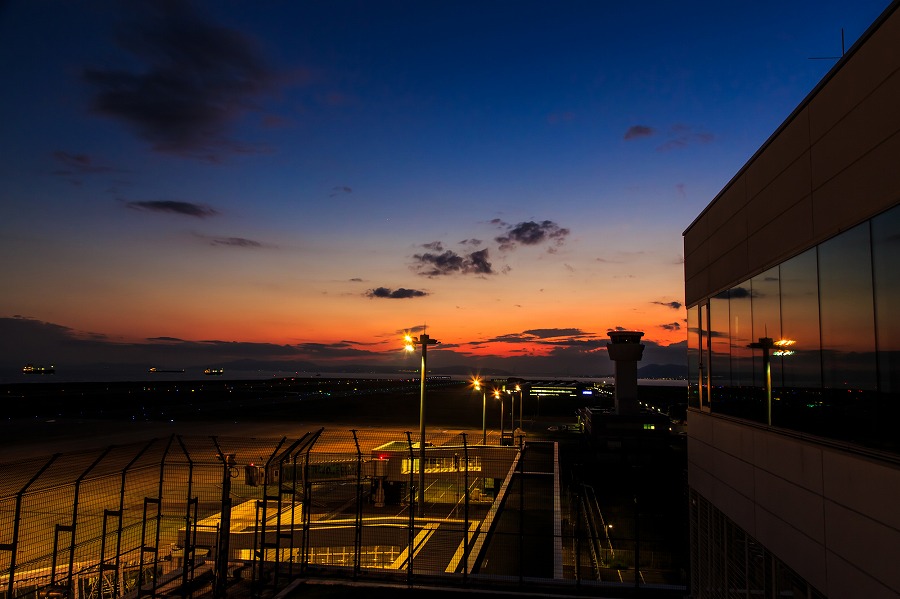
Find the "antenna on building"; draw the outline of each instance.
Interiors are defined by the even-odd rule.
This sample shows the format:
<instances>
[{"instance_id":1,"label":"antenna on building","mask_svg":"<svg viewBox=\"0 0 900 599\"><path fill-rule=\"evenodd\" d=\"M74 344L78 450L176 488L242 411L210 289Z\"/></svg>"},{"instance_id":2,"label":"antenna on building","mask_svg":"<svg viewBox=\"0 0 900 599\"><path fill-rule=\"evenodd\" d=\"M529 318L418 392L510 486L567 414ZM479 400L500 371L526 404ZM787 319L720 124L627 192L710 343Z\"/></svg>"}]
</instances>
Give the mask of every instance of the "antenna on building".
<instances>
[{"instance_id":1,"label":"antenna on building","mask_svg":"<svg viewBox=\"0 0 900 599\"><path fill-rule=\"evenodd\" d=\"M812 57L808 57L808 59L813 60L838 60L845 55L845 39L844 28L841 28L841 56L830 56Z\"/></svg>"}]
</instances>

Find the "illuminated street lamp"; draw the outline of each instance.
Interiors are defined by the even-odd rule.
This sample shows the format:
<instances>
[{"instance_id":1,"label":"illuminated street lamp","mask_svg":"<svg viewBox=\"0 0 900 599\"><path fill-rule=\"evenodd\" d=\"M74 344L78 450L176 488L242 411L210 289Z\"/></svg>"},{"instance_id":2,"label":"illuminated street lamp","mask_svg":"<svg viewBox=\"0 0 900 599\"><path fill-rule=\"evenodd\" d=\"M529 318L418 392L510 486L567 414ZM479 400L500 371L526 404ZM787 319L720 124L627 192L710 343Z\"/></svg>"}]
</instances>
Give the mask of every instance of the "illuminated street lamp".
<instances>
[{"instance_id":1,"label":"illuminated street lamp","mask_svg":"<svg viewBox=\"0 0 900 599\"><path fill-rule=\"evenodd\" d=\"M503 396L499 390L495 389L493 393L495 399L500 401L500 443L501 445L504 437L504 413Z\"/></svg>"},{"instance_id":2,"label":"illuminated street lamp","mask_svg":"<svg viewBox=\"0 0 900 599\"><path fill-rule=\"evenodd\" d=\"M765 380L767 415L767 420L768 426L772 426L772 393L771 370L770 351L774 350L771 355L778 356L787 356L791 355L795 352L789 348L795 344L796 340L782 339L776 341L768 337L759 338L758 342L749 344L748 347L754 349L761 349L763 353L763 365Z\"/></svg>"},{"instance_id":3,"label":"illuminated street lamp","mask_svg":"<svg viewBox=\"0 0 900 599\"><path fill-rule=\"evenodd\" d=\"M521 431L523 424L522 426L523 416L523 406L524 402L523 399L523 395L521 386L518 383L515 387L515 391L519 393L519 428Z\"/></svg>"},{"instance_id":4,"label":"illuminated street lamp","mask_svg":"<svg viewBox=\"0 0 900 599\"><path fill-rule=\"evenodd\" d=\"M517 384L513 390L507 389L506 391L511 397L511 432L514 437L516 428L515 419L515 412L516 414L515 405L516 402L515 397L515 393L519 393L519 416L520 414L519 423L519 427L521 430L522 422L522 398L521 387Z\"/></svg>"},{"instance_id":5,"label":"illuminated street lamp","mask_svg":"<svg viewBox=\"0 0 900 599\"><path fill-rule=\"evenodd\" d=\"M482 445L486 445L486 390L482 388L481 381L477 378L473 378L473 386L475 391L482 391L483 397L483 412L482 416L483 424L483 434Z\"/></svg>"},{"instance_id":6,"label":"illuminated street lamp","mask_svg":"<svg viewBox=\"0 0 900 599\"><path fill-rule=\"evenodd\" d=\"M420 337L414 337L409 335L405 335L405 351L410 352L415 351L415 346L419 345L421 349L421 375L420 398L420 449L419 472L419 506L420 515L424 510L425 487L424 483L425 461L425 414L426 392L427 362L427 349L428 345L439 344L437 340L430 338L427 334L423 333Z\"/></svg>"}]
</instances>

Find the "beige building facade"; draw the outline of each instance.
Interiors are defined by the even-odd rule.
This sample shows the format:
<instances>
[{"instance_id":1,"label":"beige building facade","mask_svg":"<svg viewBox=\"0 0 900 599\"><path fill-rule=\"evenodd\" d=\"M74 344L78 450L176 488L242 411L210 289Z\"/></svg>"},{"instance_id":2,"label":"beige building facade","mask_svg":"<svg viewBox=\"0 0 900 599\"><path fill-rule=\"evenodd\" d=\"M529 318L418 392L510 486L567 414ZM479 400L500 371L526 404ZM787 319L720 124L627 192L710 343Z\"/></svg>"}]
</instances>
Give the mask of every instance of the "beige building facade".
<instances>
[{"instance_id":1,"label":"beige building facade","mask_svg":"<svg viewBox=\"0 0 900 599\"><path fill-rule=\"evenodd\" d=\"M688 440L693 597L900 597L900 362L900 2L895 0L684 232L686 304L688 308L689 390Z\"/></svg>"}]
</instances>

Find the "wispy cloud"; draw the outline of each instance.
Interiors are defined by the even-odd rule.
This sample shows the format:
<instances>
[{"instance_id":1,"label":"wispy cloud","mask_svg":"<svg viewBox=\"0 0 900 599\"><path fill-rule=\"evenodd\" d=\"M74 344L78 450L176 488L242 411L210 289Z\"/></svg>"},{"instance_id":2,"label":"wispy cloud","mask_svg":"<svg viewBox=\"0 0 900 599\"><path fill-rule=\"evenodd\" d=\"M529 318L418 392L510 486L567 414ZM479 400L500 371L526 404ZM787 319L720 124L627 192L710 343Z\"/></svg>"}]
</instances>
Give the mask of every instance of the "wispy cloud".
<instances>
[{"instance_id":1,"label":"wispy cloud","mask_svg":"<svg viewBox=\"0 0 900 599\"><path fill-rule=\"evenodd\" d=\"M193 13L187 2L149 3L138 5L147 10L118 32L115 42L136 60L140 67L129 69L85 68L83 78L95 91L91 107L96 113L122 121L157 151L214 161L218 152L246 152L249 148L227 138L231 124L253 107L256 99L272 87L274 76L251 40L239 32L213 23Z\"/></svg>"},{"instance_id":2,"label":"wispy cloud","mask_svg":"<svg viewBox=\"0 0 900 599\"><path fill-rule=\"evenodd\" d=\"M634 139L654 136L657 132L651 127L643 125L633 125L625 132L624 137L625 140L630 140Z\"/></svg>"},{"instance_id":3,"label":"wispy cloud","mask_svg":"<svg viewBox=\"0 0 900 599\"><path fill-rule=\"evenodd\" d=\"M553 221L545 220L539 223L535 221L525 221L512 226L495 219L492 223L507 229L506 234L496 237L495 241L499 244L500 251L509 251L514 249L519 245L534 246L549 242L557 246L562 245L569 234L569 229L561 227Z\"/></svg>"},{"instance_id":4,"label":"wispy cloud","mask_svg":"<svg viewBox=\"0 0 900 599\"><path fill-rule=\"evenodd\" d=\"M200 218L206 218L218 215L218 211L208 206L201 204L181 201L163 200L158 200L154 201L126 201L125 205L129 208L140 211L169 213Z\"/></svg>"},{"instance_id":5,"label":"wispy cloud","mask_svg":"<svg viewBox=\"0 0 900 599\"><path fill-rule=\"evenodd\" d=\"M402 288L402 287L394 290L386 287L378 287L367 291L365 295L371 299L379 298L382 299L407 299L426 296L427 292L419 290Z\"/></svg>"},{"instance_id":6,"label":"wispy cloud","mask_svg":"<svg viewBox=\"0 0 900 599\"><path fill-rule=\"evenodd\" d=\"M662 324L658 326L664 330L671 331L678 331L682 328L680 322L671 322L673 323Z\"/></svg>"},{"instance_id":7,"label":"wispy cloud","mask_svg":"<svg viewBox=\"0 0 900 599\"><path fill-rule=\"evenodd\" d=\"M523 331L523 334L544 339L548 338L580 336L590 334L578 328L543 328L541 329L532 329Z\"/></svg>"},{"instance_id":8,"label":"wispy cloud","mask_svg":"<svg viewBox=\"0 0 900 599\"><path fill-rule=\"evenodd\" d=\"M261 242L241 237L217 237L210 240L211 245L227 246L245 248L259 248L265 245Z\"/></svg>"},{"instance_id":9,"label":"wispy cloud","mask_svg":"<svg viewBox=\"0 0 900 599\"><path fill-rule=\"evenodd\" d=\"M668 139L663 143L657 147L657 151L664 152L687 147L690 145L705 144L712 142L715 138L713 134L705 131L697 130L690 126L682 124L677 124L671 127L667 135Z\"/></svg>"},{"instance_id":10,"label":"wispy cloud","mask_svg":"<svg viewBox=\"0 0 900 599\"><path fill-rule=\"evenodd\" d=\"M344 195L351 194L353 191L351 187L347 186L336 186L332 188L330 194L329 192L329 197L333 198L340 195Z\"/></svg>"},{"instance_id":11,"label":"wispy cloud","mask_svg":"<svg viewBox=\"0 0 900 599\"><path fill-rule=\"evenodd\" d=\"M658 305L674 309L681 309L683 305L682 303L677 301L665 302L658 301L649 302L652 304Z\"/></svg>"},{"instance_id":12,"label":"wispy cloud","mask_svg":"<svg viewBox=\"0 0 900 599\"><path fill-rule=\"evenodd\" d=\"M440 276L456 274L477 274L482 275L494 273L487 248L464 255L460 255L449 249L440 253L427 252L422 254L416 254L412 257L414 261L413 268L422 276Z\"/></svg>"},{"instance_id":13,"label":"wispy cloud","mask_svg":"<svg viewBox=\"0 0 900 599\"><path fill-rule=\"evenodd\" d=\"M63 151L55 151L51 156L64 168L53 172L53 174L61 175L88 174L123 172L122 169L117 168L107 164L103 164L98 162L88 154L74 154Z\"/></svg>"}]
</instances>

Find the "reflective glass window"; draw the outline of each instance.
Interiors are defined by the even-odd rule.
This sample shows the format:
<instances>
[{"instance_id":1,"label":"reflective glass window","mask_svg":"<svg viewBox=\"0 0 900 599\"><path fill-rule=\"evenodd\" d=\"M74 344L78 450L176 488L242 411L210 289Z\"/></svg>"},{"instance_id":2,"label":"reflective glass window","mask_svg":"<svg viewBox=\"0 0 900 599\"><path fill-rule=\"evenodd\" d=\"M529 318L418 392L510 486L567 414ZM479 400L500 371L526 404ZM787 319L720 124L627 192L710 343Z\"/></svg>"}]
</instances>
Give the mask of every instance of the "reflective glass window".
<instances>
[{"instance_id":1,"label":"reflective glass window","mask_svg":"<svg viewBox=\"0 0 900 599\"><path fill-rule=\"evenodd\" d=\"M752 341L757 342L763 338L770 338L777 341L781 338L780 283L778 267L775 267L755 277L751 281L752 325ZM773 386L781 386L781 358L772 358L771 363L771 374ZM760 350L755 350L755 363L761 365L762 356Z\"/></svg>"},{"instance_id":2,"label":"reflective glass window","mask_svg":"<svg viewBox=\"0 0 900 599\"><path fill-rule=\"evenodd\" d=\"M811 249L781 264L780 271L781 304L782 320L782 337L795 341L793 355L782 360L782 382L785 387L797 388L820 387L822 383L821 368L817 255L815 249Z\"/></svg>"},{"instance_id":3,"label":"reflective glass window","mask_svg":"<svg viewBox=\"0 0 900 599\"><path fill-rule=\"evenodd\" d=\"M699 393L700 373L699 369L700 345L699 306L694 306L687 310L688 347L687 351L688 371L688 402L691 407L699 408Z\"/></svg>"},{"instance_id":4,"label":"reflective glass window","mask_svg":"<svg viewBox=\"0 0 900 599\"><path fill-rule=\"evenodd\" d=\"M875 293L876 332L878 353L879 389L886 393L900 393L900 277L897 273L900 268L900 205L872 220L873 281Z\"/></svg>"},{"instance_id":5,"label":"reflective glass window","mask_svg":"<svg viewBox=\"0 0 900 599\"><path fill-rule=\"evenodd\" d=\"M708 379L710 357L709 356L709 313L708 304L701 304L699 312L700 320L700 399L700 403L701 407L708 407L709 403L709 377Z\"/></svg>"},{"instance_id":6,"label":"reflective glass window","mask_svg":"<svg viewBox=\"0 0 900 599\"><path fill-rule=\"evenodd\" d=\"M752 353L748 346L752 341L752 327L751 284L749 280L729 290L730 316L730 344L732 384L737 387L751 388L754 384L754 373Z\"/></svg>"},{"instance_id":7,"label":"reflective glass window","mask_svg":"<svg viewBox=\"0 0 900 599\"><path fill-rule=\"evenodd\" d=\"M710 382L713 388L713 400L716 400L716 389L731 385L730 358L729 313L729 301L727 292L724 292L710 299L709 303L710 321Z\"/></svg>"},{"instance_id":8,"label":"reflective glass window","mask_svg":"<svg viewBox=\"0 0 900 599\"><path fill-rule=\"evenodd\" d=\"M823 381L825 387L853 390L876 388L876 360L875 351L874 306L870 247L869 224L863 223L820 245L818 249L819 267L820 315L823 364Z\"/></svg>"}]
</instances>

